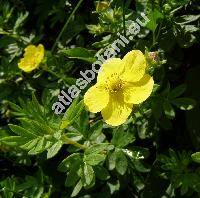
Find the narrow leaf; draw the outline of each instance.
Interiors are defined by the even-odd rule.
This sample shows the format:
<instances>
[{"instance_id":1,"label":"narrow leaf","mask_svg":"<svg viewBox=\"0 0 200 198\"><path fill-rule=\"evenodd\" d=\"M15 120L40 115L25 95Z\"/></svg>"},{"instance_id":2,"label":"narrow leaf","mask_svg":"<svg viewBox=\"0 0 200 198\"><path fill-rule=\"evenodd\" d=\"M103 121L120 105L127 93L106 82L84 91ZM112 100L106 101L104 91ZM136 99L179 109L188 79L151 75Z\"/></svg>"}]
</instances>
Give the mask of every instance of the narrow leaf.
<instances>
[{"instance_id":1,"label":"narrow leaf","mask_svg":"<svg viewBox=\"0 0 200 198\"><path fill-rule=\"evenodd\" d=\"M67 110L63 117L62 122L60 128L63 129L67 127L68 126L73 123L73 122L80 114L84 107L83 101L78 102L78 100L80 99L76 98L71 105Z\"/></svg>"},{"instance_id":2,"label":"narrow leaf","mask_svg":"<svg viewBox=\"0 0 200 198\"><path fill-rule=\"evenodd\" d=\"M51 158L56 155L62 146L62 141L60 140L58 141L50 147L47 151L48 151L47 154L47 159Z\"/></svg>"},{"instance_id":3,"label":"narrow leaf","mask_svg":"<svg viewBox=\"0 0 200 198\"><path fill-rule=\"evenodd\" d=\"M92 167L93 166L88 165L85 163L83 170L85 181L85 182L84 186L88 186L92 183L94 176L94 171Z\"/></svg>"},{"instance_id":4,"label":"narrow leaf","mask_svg":"<svg viewBox=\"0 0 200 198\"><path fill-rule=\"evenodd\" d=\"M124 175L127 169L128 165L127 159L125 155L122 150L118 150L114 151L116 152L116 169L119 174Z\"/></svg>"},{"instance_id":5,"label":"narrow leaf","mask_svg":"<svg viewBox=\"0 0 200 198\"><path fill-rule=\"evenodd\" d=\"M178 98L171 101L171 102L176 106L182 110L189 110L193 109L196 104L196 103L193 99L187 98Z\"/></svg>"},{"instance_id":6,"label":"narrow leaf","mask_svg":"<svg viewBox=\"0 0 200 198\"><path fill-rule=\"evenodd\" d=\"M186 85L185 84L181 84L183 85L180 85L173 89L169 94L169 98L172 99L173 99L180 96L184 93L186 89Z\"/></svg>"},{"instance_id":7,"label":"narrow leaf","mask_svg":"<svg viewBox=\"0 0 200 198\"><path fill-rule=\"evenodd\" d=\"M62 53L68 57L70 58L74 58L86 61L90 63L92 63L96 61L96 57L95 59L94 54L93 52L86 49L84 48L79 47L71 49L63 50L60 52Z\"/></svg>"},{"instance_id":8,"label":"narrow leaf","mask_svg":"<svg viewBox=\"0 0 200 198\"><path fill-rule=\"evenodd\" d=\"M37 136L21 127L16 125L10 124L9 125L10 129L15 133L18 135L22 136L23 138L23 136L29 138L33 138L37 137Z\"/></svg>"},{"instance_id":9,"label":"narrow leaf","mask_svg":"<svg viewBox=\"0 0 200 198\"><path fill-rule=\"evenodd\" d=\"M175 117L175 113L174 109L171 104L167 101L166 100L163 104L164 111L166 116L170 119L173 119Z\"/></svg>"},{"instance_id":10,"label":"narrow leaf","mask_svg":"<svg viewBox=\"0 0 200 198\"><path fill-rule=\"evenodd\" d=\"M105 160L106 156L107 155L99 154L89 154L91 155L87 155L84 157L84 161L88 164L92 166L98 165L99 163Z\"/></svg>"},{"instance_id":11,"label":"narrow leaf","mask_svg":"<svg viewBox=\"0 0 200 198\"><path fill-rule=\"evenodd\" d=\"M74 188L72 193L71 196L72 197L74 197L81 191L82 187L83 187L82 182L80 179L79 181Z\"/></svg>"},{"instance_id":12,"label":"narrow leaf","mask_svg":"<svg viewBox=\"0 0 200 198\"><path fill-rule=\"evenodd\" d=\"M193 160L194 161L198 163L200 163L200 152L195 152L197 153L192 154L192 156L191 156Z\"/></svg>"}]
</instances>

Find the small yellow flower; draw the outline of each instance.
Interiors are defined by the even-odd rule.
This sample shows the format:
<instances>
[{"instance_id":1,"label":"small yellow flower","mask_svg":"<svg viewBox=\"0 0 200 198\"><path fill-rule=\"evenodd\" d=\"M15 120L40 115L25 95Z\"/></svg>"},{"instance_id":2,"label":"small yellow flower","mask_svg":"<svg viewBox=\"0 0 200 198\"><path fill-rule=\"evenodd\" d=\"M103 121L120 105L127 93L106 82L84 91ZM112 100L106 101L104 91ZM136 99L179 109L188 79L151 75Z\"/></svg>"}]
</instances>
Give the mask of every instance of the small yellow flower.
<instances>
[{"instance_id":1,"label":"small yellow flower","mask_svg":"<svg viewBox=\"0 0 200 198\"><path fill-rule=\"evenodd\" d=\"M101 111L103 118L108 125L117 126L124 123L127 119L131 113L134 104L138 104L146 100L150 95L152 91L154 82L152 77L144 72L147 66L145 57L141 51L137 50L133 50L128 53L125 56L122 60L119 58L112 58L106 61L102 66L98 74L97 83L89 89L86 93L84 97L84 102L86 106L90 112L96 113Z\"/></svg>"},{"instance_id":2,"label":"small yellow flower","mask_svg":"<svg viewBox=\"0 0 200 198\"><path fill-rule=\"evenodd\" d=\"M20 62L18 63L18 67L22 70L26 72L30 72L35 69L39 67L39 65L42 61L44 57L44 46L41 44L37 45L39 46L31 45L27 46L25 49L24 57L20 59Z\"/></svg>"}]
</instances>

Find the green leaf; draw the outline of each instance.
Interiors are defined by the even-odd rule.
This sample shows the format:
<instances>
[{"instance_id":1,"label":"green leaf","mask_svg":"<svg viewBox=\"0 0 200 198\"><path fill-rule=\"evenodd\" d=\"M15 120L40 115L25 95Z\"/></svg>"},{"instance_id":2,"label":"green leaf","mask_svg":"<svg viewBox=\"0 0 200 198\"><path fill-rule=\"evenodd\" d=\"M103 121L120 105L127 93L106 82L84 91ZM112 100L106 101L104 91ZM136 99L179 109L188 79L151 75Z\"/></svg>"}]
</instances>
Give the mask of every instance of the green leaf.
<instances>
[{"instance_id":1,"label":"green leaf","mask_svg":"<svg viewBox=\"0 0 200 198\"><path fill-rule=\"evenodd\" d=\"M85 163L84 165L83 172L84 180L84 184L82 185L87 186L89 186L92 182L94 178L95 174L94 176L94 171L92 167L92 166L89 165Z\"/></svg>"},{"instance_id":2,"label":"green leaf","mask_svg":"<svg viewBox=\"0 0 200 198\"><path fill-rule=\"evenodd\" d=\"M76 98L71 105L67 110L63 117L62 122L60 128L61 129L63 129L72 124L75 120L80 114L84 107L84 105L83 101L78 102L79 98Z\"/></svg>"},{"instance_id":3,"label":"green leaf","mask_svg":"<svg viewBox=\"0 0 200 198\"><path fill-rule=\"evenodd\" d=\"M90 140L93 141L95 141L97 137L101 135L103 126L103 122L100 120L98 121L92 125L88 133L90 135L88 135Z\"/></svg>"},{"instance_id":4,"label":"green leaf","mask_svg":"<svg viewBox=\"0 0 200 198\"><path fill-rule=\"evenodd\" d=\"M193 33L198 31L199 29L197 26L193 25L185 25L181 27L184 29L184 32L189 33Z\"/></svg>"},{"instance_id":5,"label":"green leaf","mask_svg":"<svg viewBox=\"0 0 200 198\"><path fill-rule=\"evenodd\" d=\"M36 98L34 94L32 96L32 101L28 100L26 100L26 102L19 98L19 102L21 107L11 104L12 108L16 111L12 113L21 118L27 119L31 119L33 121L37 121L43 124L47 123L46 122L46 116L45 118L43 110L43 106L40 105Z\"/></svg>"},{"instance_id":6,"label":"green leaf","mask_svg":"<svg viewBox=\"0 0 200 198\"><path fill-rule=\"evenodd\" d=\"M107 155L101 154L88 154L90 155L85 155L84 160L86 163L92 166L98 165L99 163L105 160L106 156Z\"/></svg>"},{"instance_id":7,"label":"green leaf","mask_svg":"<svg viewBox=\"0 0 200 198\"><path fill-rule=\"evenodd\" d=\"M6 144L10 146L19 146L24 144L25 142L26 144L27 139L19 136L7 136L9 137L4 137L0 139L0 142L4 142Z\"/></svg>"},{"instance_id":8,"label":"green leaf","mask_svg":"<svg viewBox=\"0 0 200 198\"><path fill-rule=\"evenodd\" d=\"M9 124L10 129L15 133L18 135L23 137L23 136L28 138L31 139L29 138L34 138L38 137L34 134L30 132L19 126L11 124Z\"/></svg>"},{"instance_id":9,"label":"green leaf","mask_svg":"<svg viewBox=\"0 0 200 198\"><path fill-rule=\"evenodd\" d=\"M147 9L147 2L149 1L143 0L137 0L135 3L136 9L138 13L143 12L144 12L145 9Z\"/></svg>"},{"instance_id":10,"label":"green leaf","mask_svg":"<svg viewBox=\"0 0 200 198\"><path fill-rule=\"evenodd\" d=\"M114 133L113 137L111 141L112 144L119 148L122 148L133 142L134 142L135 138L133 134L127 131L127 132L124 131L122 127L120 127L120 128L112 132Z\"/></svg>"},{"instance_id":11,"label":"green leaf","mask_svg":"<svg viewBox=\"0 0 200 198\"><path fill-rule=\"evenodd\" d=\"M80 177L79 173L83 164L82 158L81 154L77 153L74 153L62 161L59 165L58 170L62 172L67 172L67 177L65 182L65 186L74 186Z\"/></svg>"},{"instance_id":12,"label":"green leaf","mask_svg":"<svg viewBox=\"0 0 200 198\"><path fill-rule=\"evenodd\" d=\"M80 128L79 132L80 130L81 134L83 134L84 137L86 137L89 129L89 118L88 111L87 111L84 109L81 113L79 117L79 121L78 123Z\"/></svg>"},{"instance_id":13,"label":"green leaf","mask_svg":"<svg viewBox=\"0 0 200 198\"><path fill-rule=\"evenodd\" d=\"M163 104L164 111L166 116L170 119L173 119L175 117L175 113L174 109L171 104L167 101L166 100Z\"/></svg>"},{"instance_id":14,"label":"green leaf","mask_svg":"<svg viewBox=\"0 0 200 198\"><path fill-rule=\"evenodd\" d=\"M94 168L95 176L99 179L105 181L103 180L108 180L110 177L109 173L106 168L105 168L102 166L94 166L96 167L92 167Z\"/></svg>"},{"instance_id":15,"label":"green leaf","mask_svg":"<svg viewBox=\"0 0 200 198\"><path fill-rule=\"evenodd\" d=\"M74 186L76 184L80 177L79 173L81 169L81 167L83 163L80 157L79 159L78 157L77 161L74 157L73 159L71 158L70 160L71 162L67 164L65 164L68 170L69 170L67 174L67 177L65 182L65 186Z\"/></svg>"},{"instance_id":16,"label":"green leaf","mask_svg":"<svg viewBox=\"0 0 200 198\"><path fill-rule=\"evenodd\" d=\"M19 113L21 112L22 115L23 113L23 109L19 106L9 101L9 105L10 105L12 109Z\"/></svg>"},{"instance_id":17,"label":"green leaf","mask_svg":"<svg viewBox=\"0 0 200 198\"><path fill-rule=\"evenodd\" d=\"M133 162L135 169L140 172L145 173L149 172L150 170L150 168L145 166L143 162L137 160Z\"/></svg>"},{"instance_id":18,"label":"green leaf","mask_svg":"<svg viewBox=\"0 0 200 198\"><path fill-rule=\"evenodd\" d=\"M6 179L0 182L1 190L2 188L1 196L2 196L6 198L13 198L14 196L15 189L16 185L16 183L15 179L8 177Z\"/></svg>"},{"instance_id":19,"label":"green leaf","mask_svg":"<svg viewBox=\"0 0 200 198\"><path fill-rule=\"evenodd\" d=\"M187 48L191 46L196 42L197 42L197 39L195 35L190 33L189 30L187 33L187 28L184 27L186 26L175 24L173 28L173 32L179 45L181 46L179 47L186 48Z\"/></svg>"},{"instance_id":20,"label":"green leaf","mask_svg":"<svg viewBox=\"0 0 200 198\"><path fill-rule=\"evenodd\" d=\"M182 110L189 110L193 109L196 104L196 103L193 99L187 98L179 98L175 99L171 101L172 103L173 104Z\"/></svg>"},{"instance_id":21,"label":"green leaf","mask_svg":"<svg viewBox=\"0 0 200 198\"><path fill-rule=\"evenodd\" d=\"M72 130L67 132L67 137L73 140L74 141L78 141L82 139L83 137L83 136L78 130L72 129Z\"/></svg>"},{"instance_id":22,"label":"green leaf","mask_svg":"<svg viewBox=\"0 0 200 198\"><path fill-rule=\"evenodd\" d=\"M70 170L71 167L77 164L80 164L82 161L82 155L79 153L74 153L72 154L66 158L59 164L58 169L58 170L62 172L66 172L66 171Z\"/></svg>"},{"instance_id":23,"label":"green leaf","mask_svg":"<svg viewBox=\"0 0 200 198\"><path fill-rule=\"evenodd\" d=\"M197 152L191 155L191 156L193 160L194 161L198 163L200 163L200 152Z\"/></svg>"},{"instance_id":24,"label":"green leaf","mask_svg":"<svg viewBox=\"0 0 200 198\"><path fill-rule=\"evenodd\" d=\"M19 147L25 150L29 150L28 151L32 149L34 146L35 148L36 143L37 145L38 139L39 138L34 139Z\"/></svg>"},{"instance_id":25,"label":"green leaf","mask_svg":"<svg viewBox=\"0 0 200 198\"><path fill-rule=\"evenodd\" d=\"M128 165L127 159L125 155L122 150L117 150L115 151L116 155L116 169L119 174L124 175L127 169Z\"/></svg>"},{"instance_id":26,"label":"green leaf","mask_svg":"<svg viewBox=\"0 0 200 198\"><path fill-rule=\"evenodd\" d=\"M77 175L78 170L77 166L72 166L70 171L67 173L67 177L65 183L65 185L66 187L75 186L75 185L80 177L79 177L78 173Z\"/></svg>"},{"instance_id":27,"label":"green leaf","mask_svg":"<svg viewBox=\"0 0 200 198\"><path fill-rule=\"evenodd\" d=\"M43 109L41 105L39 103L35 96L35 94L33 94L32 97L32 103L34 107L35 108L37 113L40 115L45 115L43 113Z\"/></svg>"},{"instance_id":28,"label":"green leaf","mask_svg":"<svg viewBox=\"0 0 200 198\"><path fill-rule=\"evenodd\" d=\"M131 147L130 149L123 149L123 152L129 157L133 160L137 160L144 159L148 158L149 154L149 150L146 148L139 147L137 146L133 146L135 147Z\"/></svg>"},{"instance_id":29,"label":"green leaf","mask_svg":"<svg viewBox=\"0 0 200 198\"><path fill-rule=\"evenodd\" d=\"M38 138L38 140L36 144L28 153L31 155L35 155L39 153L44 151L46 147L46 142L44 137L40 137L42 138Z\"/></svg>"},{"instance_id":30,"label":"green leaf","mask_svg":"<svg viewBox=\"0 0 200 198\"><path fill-rule=\"evenodd\" d=\"M146 27L152 31L155 31L156 27L157 29L158 22L157 24L158 19L162 19L163 18L163 14L156 9L152 10L151 10L147 17L148 17L149 21L150 20L147 24Z\"/></svg>"},{"instance_id":31,"label":"green leaf","mask_svg":"<svg viewBox=\"0 0 200 198\"><path fill-rule=\"evenodd\" d=\"M170 89L170 83L168 82L165 89L161 92L161 95L165 97L168 96Z\"/></svg>"},{"instance_id":32,"label":"green leaf","mask_svg":"<svg viewBox=\"0 0 200 198\"><path fill-rule=\"evenodd\" d=\"M162 103L161 99L156 99L152 100L152 104L151 102L152 107L152 111L153 115L157 121L161 118L163 109L162 110L163 101Z\"/></svg>"},{"instance_id":33,"label":"green leaf","mask_svg":"<svg viewBox=\"0 0 200 198\"><path fill-rule=\"evenodd\" d=\"M35 155L41 153L47 149L52 145L52 142L45 138L45 136L41 137L39 137L35 139L34 139L26 144L20 147L22 148L27 150L27 149L29 150L28 154L33 155Z\"/></svg>"},{"instance_id":34,"label":"green leaf","mask_svg":"<svg viewBox=\"0 0 200 198\"><path fill-rule=\"evenodd\" d=\"M71 196L72 197L74 197L81 191L82 187L83 187L82 182L80 179L79 181L74 188L72 193Z\"/></svg>"},{"instance_id":35,"label":"green leaf","mask_svg":"<svg viewBox=\"0 0 200 198\"><path fill-rule=\"evenodd\" d=\"M96 61L96 58L94 56L95 54L93 52L86 49L84 48L79 47L75 48L59 51L68 57L70 58L74 58L86 61L90 63L92 63Z\"/></svg>"},{"instance_id":36,"label":"green leaf","mask_svg":"<svg viewBox=\"0 0 200 198\"><path fill-rule=\"evenodd\" d=\"M166 1L166 4L163 5L163 7L166 13L169 15L173 16L174 13L177 13L175 12L181 9L179 8L183 8L182 7L187 5L190 1L191 0L183 0L179 1L175 0L169 0L171 1Z\"/></svg>"},{"instance_id":37,"label":"green leaf","mask_svg":"<svg viewBox=\"0 0 200 198\"><path fill-rule=\"evenodd\" d=\"M22 127L31 133L35 135L36 136L32 138L37 138L38 136L42 136L44 135L44 131L42 130L41 132L41 129L39 129L38 125L41 125L36 121L34 121L30 119L24 118L19 118L19 119L21 123Z\"/></svg>"},{"instance_id":38,"label":"green leaf","mask_svg":"<svg viewBox=\"0 0 200 198\"><path fill-rule=\"evenodd\" d=\"M101 144L97 144L93 145L85 150L85 155L96 154L106 151L112 150L114 147L114 146L108 143L103 143Z\"/></svg>"},{"instance_id":39,"label":"green leaf","mask_svg":"<svg viewBox=\"0 0 200 198\"><path fill-rule=\"evenodd\" d=\"M116 152L110 152L108 155L108 166L109 170L113 170L116 166Z\"/></svg>"},{"instance_id":40,"label":"green leaf","mask_svg":"<svg viewBox=\"0 0 200 198\"><path fill-rule=\"evenodd\" d=\"M185 15L177 17L176 17L175 21L177 22L175 23L181 24L181 25L190 23L195 21L199 19L200 17L200 15Z\"/></svg>"},{"instance_id":41,"label":"green leaf","mask_svg":"<svg viewBox=\"0 0 200 198\"><path fill-rule=\"evenodd\" d=\"M22 25L28 16L30 14L26 11L23 15L23 13L20 13L18 18L17 19L13 28L13 30L16 34L17 32L20 27L21 25L22 27Z\"/></svg>"},{"instance_id":42,"label":"green leaf","mask_svg":"<svg viewBox=\"0 0 200 198\"><path fill-rule=\"evenodd\" d=\"M59 140L48 149L46 150L48 151L47 154L47 159L51 158L56 155L62 146L62 142L63 141Z\"/></svg>"},{"instance_id":43,"label":"green leaf","mask_svg":"<svg viewBox=\"0 0 200 198\"><path fill-rule=\"evenodd\" d=\"M178 86L172 90L169 94L169 98L172 99L173 99L180 96L184 93L186 89L186 85L184 84L182 84Z\"/></svg>"}]
</instances>

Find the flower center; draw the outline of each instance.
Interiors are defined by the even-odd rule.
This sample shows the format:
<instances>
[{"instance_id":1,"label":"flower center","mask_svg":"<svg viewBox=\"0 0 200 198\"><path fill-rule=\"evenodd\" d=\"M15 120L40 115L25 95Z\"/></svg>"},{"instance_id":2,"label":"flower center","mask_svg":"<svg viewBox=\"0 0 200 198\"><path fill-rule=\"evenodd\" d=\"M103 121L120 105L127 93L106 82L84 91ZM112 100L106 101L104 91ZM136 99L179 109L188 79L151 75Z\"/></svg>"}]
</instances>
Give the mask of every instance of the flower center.
<instances>
[{"instance_id":1,"label":"flower center","mask_svg":"<svg viewBox=\"0 0 200 198\"><path fill-rule=\"evenodd\" d=\"M110 90L111 93L115 93L119 92L122 88L122 84L120 82L116 82L118 83L111 85Z\"/></svg>"},{"instance_id":2,"label":"flower center","mask_svg":"<svg viewBox=\"0 0 200 198\"><path fill-rule=\"evenodd\" d=\"M110 92L111 93L117 93L121 91L123 87L123 81L120 79L118 74L116 73L112 73L114 74L110 74L112 75L108 77L106 81L107 87L107 88Z\"/></svg>"}]
</instances>

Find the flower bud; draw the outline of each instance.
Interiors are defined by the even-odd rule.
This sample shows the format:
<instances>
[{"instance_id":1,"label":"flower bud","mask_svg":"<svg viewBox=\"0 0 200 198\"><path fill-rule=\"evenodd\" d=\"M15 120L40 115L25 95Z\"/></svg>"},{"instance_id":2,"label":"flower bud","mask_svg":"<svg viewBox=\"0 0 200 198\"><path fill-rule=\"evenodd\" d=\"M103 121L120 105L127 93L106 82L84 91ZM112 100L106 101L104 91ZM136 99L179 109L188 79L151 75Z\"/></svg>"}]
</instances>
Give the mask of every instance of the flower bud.
<instances>
[{"instance_id":1,"label":"flower bud","mask_svg":"<svg viewBox=\"0 0 200 198\"><path fill-rule=\"evenodd\" d=\"M96 10L97 12L101 12L105 10L109 7L109 3L106 1L99 1L96 6Z\"/></svg>"}]
</instances>

